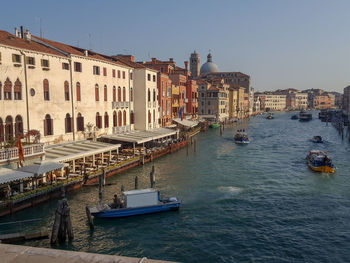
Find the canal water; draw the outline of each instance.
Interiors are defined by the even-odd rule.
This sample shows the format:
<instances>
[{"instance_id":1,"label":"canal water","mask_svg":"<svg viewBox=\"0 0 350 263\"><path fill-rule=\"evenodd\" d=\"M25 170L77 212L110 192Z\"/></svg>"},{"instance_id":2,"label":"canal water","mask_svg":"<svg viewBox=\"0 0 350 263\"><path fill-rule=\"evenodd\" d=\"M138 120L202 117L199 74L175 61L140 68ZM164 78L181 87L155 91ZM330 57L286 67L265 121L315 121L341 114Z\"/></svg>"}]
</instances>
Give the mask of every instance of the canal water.
<instances>
[{"instance_id":1,"label":"canal water","mask_svg":"<svg viewBox=\"0 0 350 263\"><path fill-rule=\"evenodd\" d=\"M262 115L233 127L226 127L221 137L218 129L199 134L196 138L197 149L190 148L188 155L186 148L176 153L160 158L154 162L156 174L157 186L164 196L178 196L183 202L180 211L114 220L95 220L95 230L91 232L86 223L85 204L94 205L98 200L98 187L86 187L79 191L68 196L75 236L73 243L53 247L62 249L187 262L349 262L350 246L350 148L347 139L343 141L334 128L319 121L316 112L313 112L313 121L303 123L289 119L293 113L277 113L274 120L266 120ZM139 176L139 187L148 187L151 163L109 178L107 182L113 184L105 187L103 195L105 199L112 199L114 193L119 192L122 184L127 189L132 189L135 175ZM0 223L9 221L36 218L42 218L41 225L51 228L53 222L57 201L53 201L37 207L28 209L9 217L1 218ZM310 149L324 149L333 160L337 169L334 175L319 174L309 170L305 161L305 157ZM235 129L243 127L247 129L251 140L250 145L235 145L232 140ZM25 243L32 246L50 247L48 239ZM315 135L321 135L325 140L324 144L314 144L309 140Z\"/></svg>"}]
</instances>

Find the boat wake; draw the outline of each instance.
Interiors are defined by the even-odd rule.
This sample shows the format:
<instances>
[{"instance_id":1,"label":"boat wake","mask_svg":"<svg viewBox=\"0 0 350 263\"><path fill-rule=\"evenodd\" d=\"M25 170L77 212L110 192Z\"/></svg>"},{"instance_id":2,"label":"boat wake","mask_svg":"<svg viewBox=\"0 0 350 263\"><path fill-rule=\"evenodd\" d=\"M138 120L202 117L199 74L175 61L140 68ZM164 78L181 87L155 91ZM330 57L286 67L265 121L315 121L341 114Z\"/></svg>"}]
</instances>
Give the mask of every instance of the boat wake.
<instances>
[{"instance_id":1,"label":"boat wake","mask_svg":"<svg viewBox=\"0 0 350 263\"><path fill-rule=\"evenodd\" d=\"M232 194L238 194L242 192L243 190L243 188L236 187L232 186L220 186L222 187L218 187L218 190L221 192Z\"/></svg>"}]
</instances>

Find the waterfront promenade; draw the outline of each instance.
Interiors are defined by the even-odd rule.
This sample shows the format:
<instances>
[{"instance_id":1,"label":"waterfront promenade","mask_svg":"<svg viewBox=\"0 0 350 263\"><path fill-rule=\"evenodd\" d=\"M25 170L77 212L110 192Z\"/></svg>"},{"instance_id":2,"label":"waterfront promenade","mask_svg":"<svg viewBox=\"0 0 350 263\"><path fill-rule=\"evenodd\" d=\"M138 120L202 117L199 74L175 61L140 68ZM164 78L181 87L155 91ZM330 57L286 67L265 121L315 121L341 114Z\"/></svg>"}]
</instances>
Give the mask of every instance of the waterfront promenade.
<instances>
[{"instance_id":1,"label":"waterfront promenade","mask_svg":"<svg viewBox=\"0 0 350 263\"><path fill-rule=\"evenodd\" d=\"M250 145L236 145L232 143L232 138L238 126L226 127L221 137L219 129L211 129L196 136L197 144L197 152L190 148L188 156L186 148L177 152L154 161L157 182L156 186L164 196L178 196L183 202L179 211L117 220L95 220L95 229L92 233L86 223L85 206L96 204L99 200L97 187L86 187L68 196L75 238L73 243L55 247L57 248L95 253L114 254L133 257L144 257L183 262L248 262L254 259L257 262L347 262L349 242L348 233L350 198L348 189L350 169L349 145L347 139L343 141L334 127L318 120L315 111L311 122L290 121L291 113L275 113L275 119L269 121L263 116L256 116L243 124L248 131L251 141ZM108 183L103 192L103 200L111 200L114 193L119 193L121 184L127 189L133 189L135 176L139 177L139 188L149 187L149 173L153 165L149 163L108 178ZM51 228L57 201L49 201L38 206L21 211L10 217L1 218L1 222L34 218L43 218L39 225ZM316 148L327 151L336 166L336 173L332 175L324 175L312 172L306 165L305 157L309 150ZM322 145L315 145L309 140L315 135L321 135L326 142ZM27 242L26 245L49 247L48 240Z\"/></svg>"}]
</instances>

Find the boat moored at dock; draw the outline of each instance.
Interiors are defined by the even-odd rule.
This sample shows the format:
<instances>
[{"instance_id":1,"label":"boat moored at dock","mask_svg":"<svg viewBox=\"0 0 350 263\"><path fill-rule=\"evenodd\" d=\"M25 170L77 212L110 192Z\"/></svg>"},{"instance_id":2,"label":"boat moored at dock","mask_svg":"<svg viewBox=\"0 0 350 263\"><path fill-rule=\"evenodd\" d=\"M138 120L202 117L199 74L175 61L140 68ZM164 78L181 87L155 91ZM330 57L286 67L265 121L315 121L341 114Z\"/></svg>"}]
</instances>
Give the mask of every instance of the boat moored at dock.
<instances>
[{"instance_id":1,"label":"boat moored at dock","mask_svg":"<svg viewBox=\"0 0 350 263\"><path fill-rule=\"evenodd\" d=\"M160 198L160 192L152 188L146 189L139 189L128 191L122 192L122 199L119 204L119 202L115 202L111 204L99 204L93 207L89 207L88 209L92 216L99 218L119 218L140 215L162 212L170 211L174 211L179 209L181 201L174 197L163 199Z\"/></svg>"},{"instance_id":2,"label":"boat moored at dock","mask_svg":"<svg viewBox=\"0 0 350 263\"><path fill-rule=\"evenodd\" d=\"M335 171L334 166L331 159L328 157L326 152L319 150L311 150L307 156L306 158L307 160L308 165L310 169L317 172L328 173L334 173Z\"/></svg>"}]
</instances>

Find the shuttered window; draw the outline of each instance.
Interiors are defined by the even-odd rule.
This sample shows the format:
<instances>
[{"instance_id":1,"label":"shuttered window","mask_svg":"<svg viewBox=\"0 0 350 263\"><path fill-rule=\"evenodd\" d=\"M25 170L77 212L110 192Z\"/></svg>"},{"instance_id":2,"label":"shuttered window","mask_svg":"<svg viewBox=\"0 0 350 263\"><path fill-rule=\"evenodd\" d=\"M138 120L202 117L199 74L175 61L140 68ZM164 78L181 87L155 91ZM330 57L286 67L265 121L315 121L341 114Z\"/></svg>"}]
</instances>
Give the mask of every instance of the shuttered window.
<instances>
[{"instance_id":1,"label":"shuttered window","mask_svg":"<svg viewBox=\"0 0 350 263\"><path fill-rule=\"evenodd\" d=\"M104 101L107 101L107 87L105 84L104 89Z\"/></svg>"},{"instance_id":2,"label":"shuttered window","mask_svg":"<svg viewBox=\"0 0 350 263\"><path fill-rule=\"evenodd\" d=\"M21 82L17 77L17 79L14 86L14 100L22 100L22 86Z\"/></svg>"},{"instance_id":3,"label":"shuttered window","mask_svg":"<svg viewBox=\"0 0 350 263\"><path fill-rule=\"evenodd\" d=\"M99 87L96 83L95 88L95 100L98 101L99 101Z\"/></svg>"},{"instance_id":4,"label":"shuttered window","mask_svg":"<svg viewBox=\"0 0 350 263\"><path fill-rule=\"evenodd\" d=\"M80 84L78 81L76 84L76 93L77 101L81 101L81 89Z\"/></svg>"},{"instance_id":5,"label":"shuttered window","mask_svg":"<svg viewBox=\"0 0 350 263\"><path fill-rule=\"evenodd\" d=\"M84 131L84 117L80 114L82 113L78 113L77 118L77 131Z\"/></svg>"},{"instance_id":6,"label":"shuttered window","mask_svg":"<svg viewBox=\"0 0 350 263\"><path fill-rule=\"evenodd\" d=\"M8 79L10 78L7 78L4 84L4 100L11 100L12 98L12 82Z\"/></svg>"},{"instance_id":7,"label":"shuttered window","mask_svg":"<svg viewBox=\"0 0 350 263\"><path fill-rule=\"evenodd\" d=\"M46 79L44 79L43 84L44 96L44 100L49 101L50 99L49 84L48 80Z\"/></svg>"},{"instance_id":8,"label":"shuttered window","mask_svg":"<svg viewBox=\"0 0 350 263\"><path fill-rule=\"evenodd\" d=\"M69 85L68 81L65 81L64 84L64 92L65 100L68 101L69 101L70 97L69 99Z\"/></svg>"}]
</instances>

